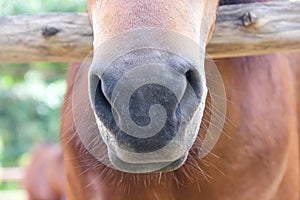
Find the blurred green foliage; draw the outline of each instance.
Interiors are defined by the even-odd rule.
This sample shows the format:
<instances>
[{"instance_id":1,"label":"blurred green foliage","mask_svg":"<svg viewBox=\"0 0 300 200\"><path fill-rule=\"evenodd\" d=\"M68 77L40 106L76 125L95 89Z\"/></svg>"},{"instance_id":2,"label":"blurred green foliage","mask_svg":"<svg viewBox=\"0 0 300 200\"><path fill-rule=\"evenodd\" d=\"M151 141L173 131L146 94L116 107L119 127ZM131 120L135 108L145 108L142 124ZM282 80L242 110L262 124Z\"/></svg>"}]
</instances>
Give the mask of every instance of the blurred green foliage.
<instances>
[{"instance_id":1,"label":"blurred green foliage","mask_svg":"<svg viewBox=\"0 0 300 200\"><path fill-rule=\"evenodd\" d=\"M85 12L85 0L29 0L25 1L21 0L0 0L0 15L5 15L26 14L31 14L47 12Z\"/></svg>"},{"instance_id":2,"label":"blurred green foliage","mask_svg":"<svg viewBox=\"0 0 300 200\"><path fill-rule=\"evenodd\" d=\"M67 63L46 63L16 64L4 64L0 62L0 167L8 167L20 165L32 147L38 142L43 142L47 141L54 142L58 141L59 129L60 109L65 89L65 75ZM17 0L0 0L0 15L31 14L45 12L85 12L85 0L29 0L25 1ZM0 189L3 189L4 185L0 183Z\"/></svg>"},{"instance_id":3,"label":"blurred green foliage","mask_svg":"<svg viewBox=\"0 0 300 200\"><path fill-rule=\"evenodd\" d=\"M28 152L34 143L38 142L49 141L53 142L58 140L60 106L64 92L65 85L64 76L65 66L61 64L40 63L40 69L37 64L20 66L14 65L0 66L0 132L1 136L0 145L0 158L2 166L14 166L18 164L18 160L23 153Z\"/></svg>"}]
</instances>

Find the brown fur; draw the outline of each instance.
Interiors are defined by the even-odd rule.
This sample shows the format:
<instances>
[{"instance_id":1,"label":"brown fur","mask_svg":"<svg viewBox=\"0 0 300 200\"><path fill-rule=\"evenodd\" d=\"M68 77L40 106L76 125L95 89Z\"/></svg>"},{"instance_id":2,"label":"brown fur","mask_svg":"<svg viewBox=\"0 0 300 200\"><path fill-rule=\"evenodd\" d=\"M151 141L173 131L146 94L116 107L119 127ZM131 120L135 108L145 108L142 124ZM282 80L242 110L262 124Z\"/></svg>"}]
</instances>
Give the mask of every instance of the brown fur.
<instances>
[{"instance_id":1,"label":"brown fur","mask_svg":"<svg viewBox=\"0 0 300 200\"><path fill-rule=\"evenodd\" d=\"M72 112L72 91L75 78L78 71L78 66L70 66L68 74L68 87L63 108L62 127L62 140L64 148L65 165L67 181L67 196L69 200L84 200L88 199L111 200L120 200L124 199L137 200L169 199L180 200L184 199L193 200L253 200L281 200L286 199L295 200L299 198L299 141L298 137L299 127L300 81L296 78L300 76L300 53L291 53L215 60L223 77L227 95L227 121L223 129L223 133L213 151L202 160L197 157L198 142L193 146L188 159L184 166L173 172L158 174L128 174L106 167L92 157L82 145L76 133ZM94 34L101 42L118 33L131 28L141 26L161 26L162 22L166 23L167 28L181 32L195 39L197 31L191 31L195 23L186 23L190 20L193 22L193 18L187 13L192 12L188 1L156 1L154 2L173 5L167 13L151 4L147 5L158 10L157 16L150 13L147 17L147 8L140 19L132 23L131 19L138 19L139 11L145 1L140 0L132 1L102 1L101 10L97 16L91 16L91 8L95 6L95 1L89 0L88 2L91 19L100 21L101 31ZM207 7L200 12L207 24L199 30L201 34L206 35L204 43L208 41L216 10L207 8L215 8L218 2L217 0L203 0ZM205 133L209 116L209 107L207 105L199 136ZM183 5L179 11L172 10L175 5ZM175 21L183 19L182 23L175 24ZM131 13L133 8L138 8L136 12ZM86 112L92 112L90 106ZM94 121L90 121L91 126L96 123ZM117 11L117 18L112 14ZM166 21L161 19L171 19Z\"/></svg>"},{"instance_id":2,"label":"brown fur","mask_svg":"<svg viewBox=\"0 0 300 200\"><path fill-rule=\"evenodd\" d=\"M62 153L61 149L59 145L41 145L34 150L31 157L31 162L26 171L23 183L25 188L27 191L30 200L63 200L65 196L64 177L63 160Z\"/></svg>"}]
</instances>

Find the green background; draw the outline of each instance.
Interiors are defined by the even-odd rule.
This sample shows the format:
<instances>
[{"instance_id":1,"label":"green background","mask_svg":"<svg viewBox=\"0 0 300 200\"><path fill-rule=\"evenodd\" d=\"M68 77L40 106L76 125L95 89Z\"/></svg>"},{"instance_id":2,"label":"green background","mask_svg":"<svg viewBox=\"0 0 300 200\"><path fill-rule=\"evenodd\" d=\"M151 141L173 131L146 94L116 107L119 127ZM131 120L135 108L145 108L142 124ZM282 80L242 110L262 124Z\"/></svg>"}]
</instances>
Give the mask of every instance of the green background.
<instances>
[{"instance_id":1,"label":"green background","mask_svg":"<svg viewBox=\"0 0 300 200\"><path fill-rule=\"evenodd\" d=\"M46 63L42 62L36 63L12 64L4 64L0 62L0 167L10 167L23 166L27 164L30 150L38 143L49 142L57 142L59 137L59 128L60 110L63 97L65 90L65 74L67 67L67 63ZM0 0L0 16L7 15L30 14L49 12L85 12L85 0L29 0L25 1L19 0ZM0 190L12 189L15 188L14 184L0 183Z\"/></svg>"}]
</instances>

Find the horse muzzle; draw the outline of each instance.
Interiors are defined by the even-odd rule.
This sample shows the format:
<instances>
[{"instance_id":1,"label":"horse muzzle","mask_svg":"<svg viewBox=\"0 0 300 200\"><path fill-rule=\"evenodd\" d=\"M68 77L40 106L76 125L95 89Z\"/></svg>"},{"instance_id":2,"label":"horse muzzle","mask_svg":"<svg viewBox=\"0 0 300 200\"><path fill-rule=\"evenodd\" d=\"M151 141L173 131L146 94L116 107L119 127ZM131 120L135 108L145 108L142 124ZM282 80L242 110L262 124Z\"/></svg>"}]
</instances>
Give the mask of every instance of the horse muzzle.
<instances>
[{"instance_id":1,"label":"horse muzzle","mask_svg":"<svg viewBox=\"0 0 300 200\"><path fill-rule=\"evenodd\" d=\"M199 56L200 48L194 42L177 33L163 30L152 29L147 31L143 30L137 30L125 33L110 40L94 50L93 61L89 73L89 96L95 116L100 134L107 147L109 160L114 167L121 171L135 173L170 171L177 169L185 162L189 150L197 137L204 109L207 92L203 62L203 54Z\"/></svg>"}]
</instances>

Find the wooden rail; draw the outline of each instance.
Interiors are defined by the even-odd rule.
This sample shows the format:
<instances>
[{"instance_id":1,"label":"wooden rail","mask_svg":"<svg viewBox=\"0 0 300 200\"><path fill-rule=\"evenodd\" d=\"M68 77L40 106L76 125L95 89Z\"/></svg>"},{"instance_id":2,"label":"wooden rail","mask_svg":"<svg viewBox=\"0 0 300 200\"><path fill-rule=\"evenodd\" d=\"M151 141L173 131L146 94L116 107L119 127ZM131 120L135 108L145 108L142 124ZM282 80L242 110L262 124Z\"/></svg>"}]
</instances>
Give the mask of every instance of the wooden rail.
<instances>
[{"instance_id":1,"label":"wooden rail","mask_svg":"<svg viewBox=\"0 0 300 200\"><path fill-rule=\"evenodd\" d=\"M22 190L10 190L6 191L0 191L0 200L27 200L29 199L27 194L26 191Z\"/></svg>"},{"instance_id":2,"label":"wooden rail","mask_svg":"<svg viewBox=\"0 0 300 200\"><path fill-rule=\"evenodd\" d=\"M23 178L25 172L24 168L18 167L15 167L11 168L0 168L0 182L8 182L13 181L17 182L21 184L21 182ZM9 190L7 191L3 190L5 191L0 191L0 200L16 200L16 199L20 200L24 200L29 199L25 190Z\"/></svg>"},{"instance_id":3,"label":"wooden rail","mask_svg":"<svg viewBox=\"0 0 300 200\"><path fill-rule=\"evenodd\" d=\"M219 7L218 14L217 24L211 43L208 45L207 50L213 58L229 57L249 55L254 55L284 51L300 50L300 1L283 1L281 2L255 3L244 5L235 5Z\"/></svg>"},{"instance_id":4,"label":"wooden rail","mask_svg":"<svg viewBox=\"0 0 300 200\"><path fill-rule=\"evenodd\" d=\"M229 57L247 55L253 55L283 51L300 50L300 1L287 1L283 2L274 2L246 4L222 6L219 7L216 27L213 38L207 48L207 52L214 58ZM92 33L86 13L47 13L49 14L9 16L0 17L0 62L29 62L42 61L61 62L80 61L92 50Z\"/></svg>"},{"instance_id":5,"label":"wooden rail","mask_svg":"<svg viewBox=\"0 0 300 200\"><path fill-rule=\"evenodd\" d=\"M0 181L3 182L14 181L18 181L18 182L22 180L24 175L24 171L25 172L23 168L13 167L15 168L0 168Z\"/></svg>"}]
</instances>

